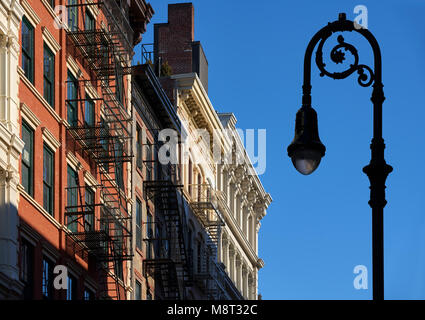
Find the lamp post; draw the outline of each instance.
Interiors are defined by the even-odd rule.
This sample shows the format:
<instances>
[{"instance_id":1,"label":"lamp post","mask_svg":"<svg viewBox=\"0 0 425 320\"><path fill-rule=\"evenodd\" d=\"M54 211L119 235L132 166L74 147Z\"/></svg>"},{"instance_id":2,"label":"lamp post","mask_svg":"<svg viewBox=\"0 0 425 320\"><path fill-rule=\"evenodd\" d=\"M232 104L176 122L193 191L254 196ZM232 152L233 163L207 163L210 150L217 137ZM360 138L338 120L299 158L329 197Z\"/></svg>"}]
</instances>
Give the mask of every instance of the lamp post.
<instances>
[{"instance_id":1,"label":"lamp post","mask_svg":"<svg viewBox=\"0 0 425 320\"><path fill-rule=\"evenodd\" d=\"M383 92L381 60L381 54L379 46L375 38L370 31L347 19L345 13L340 13L338 20L328 24L316 33L310 41L305 52L304 63L304 75L302 105L296 115L295 136L288 148L288 154L297 170L304 175L311 174L318 166L326 150L325 146L321 143L318 132L317 115L311 104L311 61L314 48L318 45L315 58L316 64L320 71L320 76L326 76L336 79L345 79L356 71L358 75L358 83L363 87L368 87L372 85L373 89L371 99L373 106L373 136L370 147L371 151L371 162L362 169L370 181L370 199L369 204L372 209L373 293L373 300L384 300L383 229L383 210L386 204L385 195L385 182L388 175L392 170L391 166L387 164L384 158L385 145L382 136L382 105L385 98ZM374 56L374 71L367 65L359 64L359 56L356 48L350 44L345 42L342 34L337 37L338 44L330 51L330 59L336 64L343 63L347 51L354 57L354 61L345 71L329 73L323 60L323 45L332 34L339 32L358 32L367 39L373 50Z\"/></svg>"}]
</instances>

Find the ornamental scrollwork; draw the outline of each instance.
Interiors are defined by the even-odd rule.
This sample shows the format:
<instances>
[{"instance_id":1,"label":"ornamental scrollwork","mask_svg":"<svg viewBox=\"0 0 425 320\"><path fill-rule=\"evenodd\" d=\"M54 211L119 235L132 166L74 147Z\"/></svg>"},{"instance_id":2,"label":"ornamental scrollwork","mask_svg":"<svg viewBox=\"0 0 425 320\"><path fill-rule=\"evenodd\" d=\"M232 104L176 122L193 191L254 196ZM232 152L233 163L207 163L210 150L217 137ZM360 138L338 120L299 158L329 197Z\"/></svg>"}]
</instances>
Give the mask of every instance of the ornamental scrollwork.
<instances>
[{"instance_id":1,"label":"ornamental scrollwork","mask_svg":"<svg viewBox=\"0 0 425 320\"><path fill-rule=\"evenodd\" d=\"M359 57L357 49L352 45L345 42L343 36L339 35L337 39L338 44L334 46L330 53L330 60L336 64L343 64L346 59L346 53L350 53L354 58L354 62L348 66L349 68L339 72L331 72L326 69L326 65L323 60L323 46L324 44L331 34L322 38L318 46L316 53L316 63L320 71L320 76L327 76L334 79L342 79L346 78L357 71L358 75L358 79L357 80L360 86L367 87L373 83L375 78L373 71L369 66L363 64L359 64Z\"/></svg>"}]
</instances>

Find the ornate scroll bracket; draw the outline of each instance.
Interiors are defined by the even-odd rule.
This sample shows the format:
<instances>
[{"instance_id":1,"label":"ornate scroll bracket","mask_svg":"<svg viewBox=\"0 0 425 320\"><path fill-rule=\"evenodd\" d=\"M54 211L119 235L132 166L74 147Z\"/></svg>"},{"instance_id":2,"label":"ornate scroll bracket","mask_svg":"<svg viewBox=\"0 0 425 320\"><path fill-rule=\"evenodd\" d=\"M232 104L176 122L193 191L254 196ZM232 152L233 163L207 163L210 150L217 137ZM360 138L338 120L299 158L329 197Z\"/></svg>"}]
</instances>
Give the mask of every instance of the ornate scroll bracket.
<instances>
[{"instance_id":1,"label":"ornate scroll bracket","mask_svg":"<svg viewBox=\"0 0 425 320\"><path fill-rule=\"evenodd\" d=\"M357 49L352 45L345 42L343 36L339 35L337 38L338 44L334 46L330 53L330 60L336 64L343 64L346 59L346 53L349 52L354 58L354 62L350 64L348 69L340 72L331 72L325 69L326 65L323 60L323 46L326 41L333 33L329 33L321 39L316 52L316 63L320 71L320 77L327 76L334 79L345 79L356 71L359 75L357 80L360 86L367 87L371 85L375 81L375 76L372 70L369 66L363 64L359 64L359 57Z\"/></svg>"}]
</instances>

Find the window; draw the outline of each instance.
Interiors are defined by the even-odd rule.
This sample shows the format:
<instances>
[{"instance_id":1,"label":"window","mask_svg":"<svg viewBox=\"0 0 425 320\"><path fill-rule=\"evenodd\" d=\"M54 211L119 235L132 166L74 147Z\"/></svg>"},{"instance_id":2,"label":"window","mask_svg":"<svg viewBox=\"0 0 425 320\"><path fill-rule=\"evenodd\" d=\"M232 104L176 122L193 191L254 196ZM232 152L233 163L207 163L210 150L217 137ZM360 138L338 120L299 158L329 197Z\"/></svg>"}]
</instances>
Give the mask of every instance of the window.
<instances>
[{"instance_id":1,"label":"window","mask_svg":"<svg viewBox=\"0 0 425 320\"><path fill-rule=\"evenodd\" d=\"M142 143L142 138L141 129L138 124L136 130L136 140L137 146L136 155L137 167L141 170L142 170L143 160L142 148L143 144Z\"/></svg>"},{"instance_id":2,"label":"window","mask_svg":"<svg viewBox=\"0 0 425 320\"><path fill-rule=\"evenodd\" d=\"M31 83L34 83L34 28L30 23L24 15L22 22L22 67L27 78Z\"/></svg>"},{"instance_id":3,"label":"window","mask_svg":"<svg viewBox=\"0 0 425 320\"><path fill-rule=\"evenodd\" d=\"M68 165L67 170L67 199L68 213L77 212L78 196L77 192L78 184L78 177L76 172ZM67 227L73 232L77 232L77 227L76 216L67 214Z\"/></svg>"},{"instance_id":4,"label":"window","mask_svg":"<svg viewBox=\"0 0 425 320\"><path fill-rule=\"evenodd\" d=\"M43 263L42 284L42 289L43 299L47 299L49 300L53 298L53 264L49 259L45 258L43 258Z\"/></svg>"},{"instance_id":5,"label":"window","mask_svg":"<svg viewBox=\"0 0 425 320\"><path fill-rule=\"evenodd\" d=\"M34 143L34 131L22 120L22 139L25 143L22 155L22 184L25 190L29 195L33 196L33 173Z\"/></svg>"},{"instance_id":6,"label":"window","mask_svg":"<svg viewBox=\"0 0 425 320\"><path fill-rule=\"evenodd\" d=\"M139 199L137 199L136 202L136 247L141 250L142 248L142 207L141 203Z\"/></svg>"},{"instance_id":7,"label":"window","mask_svg":"<svg viewBox=\"0 0 425 320\"><path fill-rule=\"evenodd\" d=\"M85 122L86 125L91 127L94 126L94 121L95 105L94 101L91 99L86 95L85 106L85 115L84 113L85 120L84 118Z\"/></svg>"},{"instance_id":8,"label":"window","mask_svg":"<svg viewBox=\"0 0 425 320\"><path fill-rule=\"evenodd\" d=\"M147 244L146 257L147 259L151 259L152 257L152 250L153 230L153 218L150 212L149 211L149 207L147 207L147 211L146 232L146 238L148 239Z\"/></svg>"},{"instance_id":9,"label":"window","mask_svg":"<svg viewBox=\"0 0 425 320\"><path fill-rule=\"evenodd\" d=\"M188 189L189 195L192 196L192 164L191 159L189 159L188 166L188 180L189 184Z\"/></svg>"},{"instance_id":10,"label":"window","mask_svg":"<svg viewBox=\"0 0 425 320\"><path fill-rule=\"evenodd\" d=\"M119 222L115 222L114 230L113 231L115 235L115 238L118 239L118 243L114 244L115 249L118 256L122 256L123 254L122 236L123 236L122 226ZM121 258L117 258L114 262L114 272L117 277L122 280L123 280L123 259Z\"/></svg>"},{"instance_id":11,"label":"window","mask_svg":"<svg viewBox=\"0 0 425 320\"><path fill-rule=\"evenodd\" d=\"M85 11L85 30L95 30L95 20L93 16L87 8Z\"/></svg>"},{"instance_id":12,"label":"window","mask_svg":"<svg viewBox=\"0 0 425 320\"><path fill-rule=\"evenodd\" d=\"M78 0L68 0L68 26L71 31L77 31L78 29L78 8L77 4Z\"/></svg>"},{"instance_id":13,"label":"window","mask_svg":"<svg viewBox=\"0 0 425 320\"><path fill-rule=\"evenodd\" d=\"M151 145L149 141L148 144L146 146L146 179L147 181L152 180L152 167L153 163L152 158Z\"/></svg>"},{"instance_id":14,"label":"window","mask_svg":"<svg viewBox=\"0 0 425 320\"><path fill-rule=\"evenodd\" d=\"M202 200L206 201L203 199L202 198L202 178L201 174L198 174L197 179L198 186L197 190L198 196L197 194L198 200L198 202L201 202Z\"/></svg>"},{"instance_id":15,"label":"window","mask_svg":"<svg viewBox=\"0 0 425 320\"><path fill-rule=\"evenodd\" d=\"M93 291L87 288L85 288L84 291L84 300L93 300L95 299L95 295Z\"/></svg>"},{"instance_id":16,"label":"window","mask_svg":"<svg viewBox=\"0 0 425 320\"><path fill-rule=\"evenodd\" d=\"M123 160L122 162L123 152L123 145L121 142L117 141L115 144L116 149L115 152L115 157L117 161L115 165L115 180L119 188L122 189L124 188L123 166Z\"/></svg>"},{"instance_id":17,"label":"window","mask_svg":"<svg viewBox=\"0 0 425 320\"><path fill-rule=\"evenodd\" d=\"M46 44L44 46L44 63L43 68L44 90L44 97L49 104L54 108L54 86L55 76L54 78L55 72L55 58L53 53Z\"/></svg>"},{"instance_id":18,"label":"window","mask_svg":"<svg viewBox=\"0 0 425 320\"><path fill-rule=\"evenodd\" d=\"M49 0L47 1L52 8L54 8L54 5L55 1L53 0Z\"/></svg>"},{"instance_id":19,"label":"window","mask_svg":"<svg viewBox=\"0 0 425 320\"><path fill-rule=\"evenodd\" d=\"M54 154L52 150L48 146L44 145L43 148L43 206L46 211L52 215L53 215L54 211Z\"/></svg>"},{"instance_id":20,"label":"window","mask_svg":"<svg viewBox=\"0 0 425 320\"><path fill-rule=\"evenodd\" d=\"M76 278L71 275L68 275L68 282L67 295L66 300L76 300L77 298L77 282Z\"/></svg>"},{"instance_id":21,"label":"window","mask_svg":"<svg viewBox=\"0 0 425 320\"><path fill-rule=\"evenodd\" d=\"M85 231L93 231L94 229L94 200L95 195L94 191L90 188L86 186L85 191L85 217L84 215L85 223Z\"/></svg>"},{"instance_id":22,"label":"window","mask_svg":"<svg viewBox=\"0 0 425 320\"><path fill-rule=\"evenodd\" d=\"M72 73L68 71L67 88L67 117L68 123L72 126L76 126L78 122L77 105L77 90L78 86L76 78L74 77Z\"/></svg>"},{"instance_id":23,"label":"window","mask_svg":"<svg viewBox=\"0 0 425 320\"><path fill-rule=\"evenodd\" d=\"M141 300L141 284L140 282L136 280L135 293L135 300Z\"/></svg>"},{"instance_id":24,"label":"window","mask_svg":"<svg viewBox=\"0 0 425 320\"><path fill-rule=\"evenodd\" d=\"M122 104L123 102L124 95L123 76L123 71L121 67L121 64L118 59L115 59L115 64L117 67L115 68L116 84L116 97Z\"/></svg>"},{"instance_id":25,"label":"window","mask_svg":"<svg viewBox=\"0 0 425 320\"><path fill-rule=\"evenodd\" d=\"M152 296L149 290L147 292L147 296L146 294L147 298L145 299L149 300L152 300Z\"/></svg>"},{"instance_id":26,"label":"window","mask_svg":"<svg viewBox=\"0 0 425 320\"><path fill-rule=\"evenodd\" d=\"M34 283L34 248L29 242L24 239L22 239L20 247L20 279L24 284L24 299L29 300L33 299Z\"/></svg>"},{"instance_id":27,"label":"window","mask_svg":"<svg viewBox=\"0 0 425 320\"><path fill-rule=\"evenodd\" d=\"M108 138L103 139L102 137L99 142L103 150L101 153L102 155L100 156L104 157L108 157L109 155L109 142ZM108 129L108 125L102 117L100 123L101 128L107 129ZM108 162L105 162L101 164L103 168L105 171L109 171L109 166Z\"/></svg>"}]
</instances>

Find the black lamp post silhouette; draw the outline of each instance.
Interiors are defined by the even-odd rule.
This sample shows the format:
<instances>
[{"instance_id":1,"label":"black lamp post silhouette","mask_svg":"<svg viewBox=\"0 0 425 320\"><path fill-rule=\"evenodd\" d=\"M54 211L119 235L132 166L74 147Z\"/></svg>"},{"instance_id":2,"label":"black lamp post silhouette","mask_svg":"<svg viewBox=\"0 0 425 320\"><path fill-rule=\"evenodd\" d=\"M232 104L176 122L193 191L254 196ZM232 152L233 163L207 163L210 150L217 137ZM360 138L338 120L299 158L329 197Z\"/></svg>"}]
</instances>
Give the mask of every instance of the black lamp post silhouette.
<instances>
[{"instance_id":1,"label":"black lamp post silhouette","mask_svg":"<svg viewBox=\"0 0 425 320\"><path fill-rule=\"evenodd\" d=\"M373 300L383 300L384 296L383 211L386 204L385 195L385 182L388 175L393 169L384 159L384 153L385 145L382 136L382 104L385 99L383 91L382 76L381 54L379 46L375 38L369 30L364 28L352 21L347 20L345 13L340 13L338 20L330 23L315 34L307 46L304 59L304 76L302 106L298 111L296 115L295 136L288 148L288 154L297 170L304 175L309 175L318 167L326 149L320 140L318 132L317 114L311 105L311 59L314 48L319 43L316 53L315 60L321 76L326 76L336 79L344 79L357 71L359 86L368 87L372 85L373 89L371 99L373 106L373 137L371 143L371 162L362 169L370 181L370 199L369 204L372 209L373 293ZM356 48L350 44L346 43L342 35L337 36L338 44L331 49L330 56L333 63L340 64L345 60L345 53L349 52L354 58L354 62L345 71L329 73L323 60L323 45L332 34L339 32L358 32L367 39L372 48L374 55L374 71L367 65L359 64L359 56Z\"/></svg>"}]
</instances>

